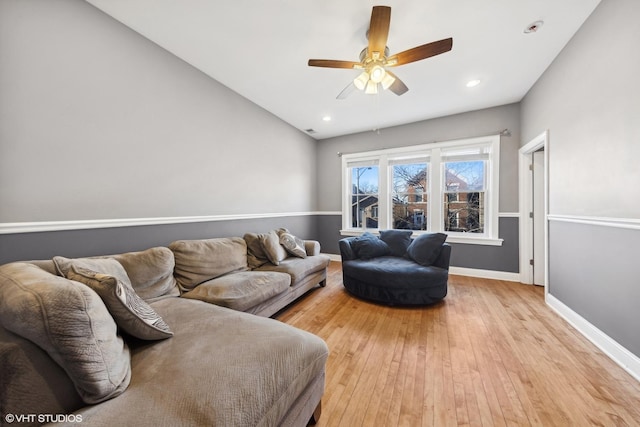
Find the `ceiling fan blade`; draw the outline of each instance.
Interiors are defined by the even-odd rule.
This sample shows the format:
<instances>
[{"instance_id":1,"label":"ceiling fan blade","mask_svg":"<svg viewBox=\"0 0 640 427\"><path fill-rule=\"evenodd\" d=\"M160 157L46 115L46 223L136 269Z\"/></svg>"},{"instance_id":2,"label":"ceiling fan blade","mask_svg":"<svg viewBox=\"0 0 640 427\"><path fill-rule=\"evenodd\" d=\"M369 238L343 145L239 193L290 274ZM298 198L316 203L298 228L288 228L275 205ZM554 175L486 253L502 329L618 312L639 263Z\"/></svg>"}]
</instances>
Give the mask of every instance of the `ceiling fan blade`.
<instances>
[{"instance_id":1,"label":"ceiling fan blade","mask_svg":"<svg viewBox=\"0 0 640 427\"><path fill-rule=\"evenodd\" d=\"M372 12L370 24L368 32L368 57L372 59L382 59L386 46L390 26L391 8L386 6L374 6Z\"/></svg>"},{"instance_id":2,"label":"ceiling fan blade","mask_svg":"<svg viewBox=\"0 0 640 427\"><path fill-rule=\"evenodd\" d=\"M321 67L332 68L345 68L347 69L362 68L362 64L360 62L346 61L335 60L315 59L311 59L307 62L309 66Z\"/></svg>"},{"instance_id":3,"label":"ceiling fan blade","mask_svg":"<svg viewBox=\"0 0 640 427\"><path fill-rule=\"evenodd\" d=\"M351 83L344 88L338 95L336 99L342 100L347 98L356 88L352 81Z\"/></svg>"},{"instance_id":4,"label":"ceiling fan blade","mask_svg":"<svg viewBox=\"0 0 640 427\"><path fill-rule=\"evenodd\" d=\"M391 56L387 60L387 66L397 66L417 61L438 55L447 52L451 50L453 41L452 38L449 38L426 44L401 52Z\"/></svg>"},{"instance_id":5,"label":"ceiling fan blade","mask_svg":"<svg viewBox=\"0 0 640 427\"><path fill-rule=\"evenodd\" d=\"M388 74L395 79L394 83L389 86L389 90L399 96L405 93L409 90L407 86L394 74L387 70L387 74Z\"/></svg>"}]
</instances>

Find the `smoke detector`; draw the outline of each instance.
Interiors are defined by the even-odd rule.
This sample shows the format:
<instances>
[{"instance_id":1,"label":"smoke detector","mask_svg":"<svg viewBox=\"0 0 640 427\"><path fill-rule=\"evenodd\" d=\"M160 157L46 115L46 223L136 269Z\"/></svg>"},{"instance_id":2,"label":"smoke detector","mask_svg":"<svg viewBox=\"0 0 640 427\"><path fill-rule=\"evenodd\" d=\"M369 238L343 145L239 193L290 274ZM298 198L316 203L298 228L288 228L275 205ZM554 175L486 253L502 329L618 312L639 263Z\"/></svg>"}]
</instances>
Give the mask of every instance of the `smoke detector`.
<instances>
[{"instance_id":1,"label":"smoke detector","mask_svg":"<svg viewBox=\"0 0 640 427\"><path fill-rule=\"evenodd\" d=\"M544 24L544 21L540 20L539 20L529 24L526 28L525 26L524 33L527 34L534 33L538 31Z\"/></svg>"}]
</instances>

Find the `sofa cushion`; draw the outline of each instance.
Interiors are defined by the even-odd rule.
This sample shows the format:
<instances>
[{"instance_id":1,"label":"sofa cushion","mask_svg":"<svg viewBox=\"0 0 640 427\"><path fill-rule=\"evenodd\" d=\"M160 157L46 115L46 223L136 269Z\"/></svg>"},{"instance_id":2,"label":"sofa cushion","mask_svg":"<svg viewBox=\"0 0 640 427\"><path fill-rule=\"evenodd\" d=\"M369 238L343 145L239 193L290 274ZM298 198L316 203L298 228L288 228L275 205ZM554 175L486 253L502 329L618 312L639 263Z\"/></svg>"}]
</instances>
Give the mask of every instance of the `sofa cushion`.
<instances>
[{"instance_id":1,"label":"sofa cushion","mask_svg":"<svg viewBox=\"0 0 640 427\"><path fill-rule=\"evenodd\" d=\"M380 239L388 245L390 249L390 255L400 257L405 256L408 247L412 241L411 239L413 231L411 230L398 230L393 229L389 230L380 230Z\"/></svg>"},{"instance_id":2,"label":"sofa cushion","mask_svg":"<svg viewBox=\"0 0 640 427\"><path fill-rule=\"evenodd\" d=\"M143 300L138 296L130 285L126 284L112 276L106 275L79 267L73 266L67 274L67 278L84 284L91 288L101 297L107 308L119 327L132 336L145 340L165 339L174 335L162 318Z\"/></svg>"},{"instance_id":3,"label":"sofa cushion","mask_svg":"<svg viewBox=\"0 0 640 427\"><path fill-rule=\"evenodd\" d=\"M199 300L240 311L245 311L266 300L285 291L289 288L291 279L289 275L274 272L247 271L249 272L238 272L219 277L201 284L191 291L184 293L181 297Z\"/></svg>"},{"instance_id":4,"label":"sofa cushion","mask_svg":"<svg viewBox=\"0 0 640 427\"><path fill-rule=\"evenodd\" d=\"M173 275L175 264L174 254L171 250L165 247L156 247L141 251L114 255L113 258L122 264L136 293L145 301L150 302L162 297L177 296L180 294L176 279Z\"/></svg>"},{"instance_id":5,"label":"sofa cushion","mask_svg":"<svg viewBox=\"0 0 640 427\"><path fill-rule=\"evenodd\" d=\"M357 256L362 259L369 259L381 256L387 255L391 252L389 246L383 241L376 236L368 232L367 231L353 240L352 245Z\"/></svg>"},{"instance_id":6,"label":"sofa cushion","mask_svg":"<svg viewBox=\"0 0 640 427\"><path fill-rule=\"evenodd\" d=\"M328 353L327 345L318 337L275 320L256 316L185 298L173 298L156 301L150 305L172 326L175 334L173 338L132 349L132 382L126 394L97 406L88 406L77 413L83 416L83 426L109 426L122 425L124 416L130 425L161 426L277 426L308 384L322 374Z\"/></svg>"},{"instance_id":7,"label":"sofa cushion","mask_svg":"<svg viewBox=\"0 0 640 427\"><path fill-rule=\"evenodd\" d=\"M236 237L218 238L198 240L182 240L171 243L168 248L174 252L175 262L174 274L181 288L185 291L191 290L199 284L231 272L244 270L248 269L247 258L247 246L244 239Z\"/></svg>"},{"instance_id":8,"label":"sofa cushion","mask_svg":"<svg viewBox=\"0 0 640 427\"><path fill-rule=\"evenodd\" d=\"M303 240L287 231L279 232L279 238L280 244L284 247L288 254L301 258L306 258L307 256L305 247L305 243Z\"/></svg>"},{"instance_id":9,"label":"sofa cushion","mask_svg":"<svg viewBox=\"0 0 640 427\"><path fill-rule=\"evenodd\" d=\"M263 249L260 239L263 234L251 233L246 233L243 237L247 245L247 260L249 269L254 269L264 264L269 262L269 260Z\"/></svg>"},{"instance_id":10,"label":"sofa cushion","mask_svg":"<svg viewBox=\"0 0 640 427\"><path fill-rule=\"evenodd\" d=\"M369 260L354 259L343 262L343 284L349 292L361 298L381 303L395 305L426 305L435 303L443 299L447 294L448 270L433 266L423 266L407 258L385 256Z\"/></svg>"},{"instance_id":11,"label":"sofa cushion","mask_svg":"<svg viewBox=\"0 0 640 427\"><path fill-rule=\"evenodd\" d=\"M355 278L362 282L371 284L373 286L381 286L392 289L405 289L410 290L415 288L416 292L426 287L446 285L448 277L448 271L442 268L431 266L427 267L416 263L406 258L400 258L392 256L385 256L370 260L357 259L348 261L342 263L342 270L344 275Z\"/></svg>"},{"instance_id":12,"label":"sofa cushion","mask_svg":"<svg viewBox=\"0 0 640 427\"><path fill-rule=\"evenodd\" d=\"M277 230L273 230L260 236L260 241L264 252L267 257L272 264L277 265L282 261L288 257L287 252L284 247L280 244L280 240Z\"/></svg>"},{"instance_id":13,"label":"sofa cushion","mask_svg":"<svg viewBox=\"0 0 640 427\"><path fill-rule=\"evenodd\" d=\"M285 273L289 274L291 277L291 284L293 286L311 274L324 269L329 265L330 259L327 255L318 255L305 258L290 257L282 261L277 266L269 263L262 266L253 271L271 271Z\"/></svg>"},{"instance_id":14,"label":"sofa cushion","mask_svg":"<svg viewBox=\"0 0 640 427\"><path fill-rule=\"evenodd\" d=\"M423 266L430 266L435 262L441 252L443 243L446 241L447 235L443 233L428 233L419 236L413 240L407 249L407 255L410 259Z\"/></svg>"},{"instance_id":15,"label":"sofa cushion","mask_svg":"<svg viewBox=\"0 0 640 427\"><path fill-rule=\"evenodd\" d=\"M84 402L91 404L104 401L120 394L128 387L131 377L129 349L117 332L116 324L99 296L90 288L49 273L30 263L11 263L0 267L0 320L6 329L35 343L66 371Z\"/></svg>"}]
</instances>

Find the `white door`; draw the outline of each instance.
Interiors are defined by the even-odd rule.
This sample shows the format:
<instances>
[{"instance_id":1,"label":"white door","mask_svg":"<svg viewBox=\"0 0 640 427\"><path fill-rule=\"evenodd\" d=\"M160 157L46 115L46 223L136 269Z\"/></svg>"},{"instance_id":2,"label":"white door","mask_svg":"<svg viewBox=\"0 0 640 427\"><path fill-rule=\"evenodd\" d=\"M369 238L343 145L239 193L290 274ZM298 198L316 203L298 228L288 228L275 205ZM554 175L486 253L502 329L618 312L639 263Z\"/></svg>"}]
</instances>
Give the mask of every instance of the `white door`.
<instances>
[{"instance_id":1,"label":"white door","mask_svg":"<svg viewBox=\"0 0 640 427\"><path fill-rule=\"evenodd\" d=\"M545 264L544 233L545 217L544 194L544 150L540 150L532 153L533 175L533 271L533 283L541 286L545 286Z\"/></svg>"}]
</instances>

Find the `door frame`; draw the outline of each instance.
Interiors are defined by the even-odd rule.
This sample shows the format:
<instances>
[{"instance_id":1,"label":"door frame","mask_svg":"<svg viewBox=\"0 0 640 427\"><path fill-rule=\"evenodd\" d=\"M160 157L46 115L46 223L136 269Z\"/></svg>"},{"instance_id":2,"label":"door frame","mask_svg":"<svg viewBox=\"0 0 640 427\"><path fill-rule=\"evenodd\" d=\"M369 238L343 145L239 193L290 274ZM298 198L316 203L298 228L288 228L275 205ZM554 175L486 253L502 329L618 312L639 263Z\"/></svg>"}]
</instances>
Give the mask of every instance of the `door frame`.
<instances>
[{"instance_id":1,"label":"door frame","mask_svg":"<svg viewBox=\"0 0 640 427\"><path fill-rule=\"evenodd\" d=\"M533 225L529 215L533 208L533 180L530 168L531 162L531 154L536 151L544 149L544 240L544 262L545 266L544 277L545 298L548 291L548 265L549 261L548 252L548 196L549 146L548 129L519 149L519 211L520 215L519 228L519 248L520 282L526 284L533 284L533 266L529 264L533 256Z\"/></svg>"}]
</instances>

